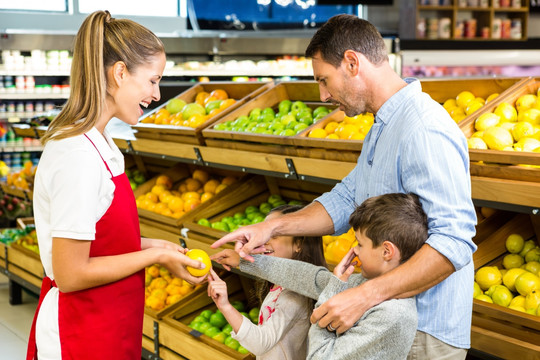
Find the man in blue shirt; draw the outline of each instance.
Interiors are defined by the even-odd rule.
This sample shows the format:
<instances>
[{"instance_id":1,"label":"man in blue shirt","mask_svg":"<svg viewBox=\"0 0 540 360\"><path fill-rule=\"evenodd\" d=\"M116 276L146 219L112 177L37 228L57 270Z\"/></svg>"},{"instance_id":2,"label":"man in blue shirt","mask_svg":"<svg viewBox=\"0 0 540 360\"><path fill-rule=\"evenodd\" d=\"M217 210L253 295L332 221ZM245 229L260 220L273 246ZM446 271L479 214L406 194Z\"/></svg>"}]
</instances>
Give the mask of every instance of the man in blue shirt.
<instances>
[{"instance_id":1,"label":"man in blue shirt","mask_svg":"<svg viewBox=\"0 0 540 360\"><path fill-rule=\"evenodd\" d=\"M348 231L348 219L355 207L369 197L394 192L417 194L428 217L429 237L425 245L410 259L390 272L336 295L314 311L310 321L341 333L347 330L370 308L388 299L416 296L419 321L417 334L408 358L415 359L465 359L470 340L474 270L472 256L477 246L471 241L475 233L476 216L471 196L468 149L464 135L442 106L422 92L420 82L414 79L401 79L389 65L385 44L376 28L367 21L348 15L339 15L332 18L316 32L306 51L306 56L311 57L315 78L319 84L321 100L334 103L350 117L367 111L375 114L375 122L365 139L356 167L336 186L300 211L254 225L243 227L214 243L213 248L231 241L236 241L236 250L248 260L249 254L258 252L271 237L287 235L321 235Z\"/></svg>"}]
</instances>

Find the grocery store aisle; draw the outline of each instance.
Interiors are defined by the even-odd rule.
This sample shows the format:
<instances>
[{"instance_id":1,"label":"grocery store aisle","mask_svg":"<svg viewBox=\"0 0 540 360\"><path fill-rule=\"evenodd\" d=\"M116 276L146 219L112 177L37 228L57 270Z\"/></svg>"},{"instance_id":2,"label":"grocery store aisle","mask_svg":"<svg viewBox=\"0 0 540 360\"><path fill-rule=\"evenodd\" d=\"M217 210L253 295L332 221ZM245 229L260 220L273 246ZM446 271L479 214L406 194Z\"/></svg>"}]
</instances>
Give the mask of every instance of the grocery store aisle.
<instances>
[{"instance_id":1,"label":"grocery store aisle","mask_svg":"<svg viewBox=\"0 0 540 360\"><path fill-rule=\"evenodd\" d=\"M13 306L9 304L8 278L0 273L0 349L2 349L0 355L0 360L13 360L24 359L26 355L26 351L29 333L34 315L37 305L37 298L24 291L22 296L23 304Z\"/></svg>"}]
</instances>

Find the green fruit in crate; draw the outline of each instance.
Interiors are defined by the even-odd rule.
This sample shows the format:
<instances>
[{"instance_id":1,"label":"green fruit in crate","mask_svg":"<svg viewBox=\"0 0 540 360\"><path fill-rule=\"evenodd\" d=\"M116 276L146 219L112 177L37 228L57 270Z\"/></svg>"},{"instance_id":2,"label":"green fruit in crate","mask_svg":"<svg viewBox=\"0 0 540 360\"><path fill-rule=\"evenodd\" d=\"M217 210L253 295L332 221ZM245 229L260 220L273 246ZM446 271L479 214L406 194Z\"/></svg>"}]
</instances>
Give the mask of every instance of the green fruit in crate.
<instances>
[{"instance_id":1,"label":"green fruit in crate","mask_svg":"<svg viewBox=\"0 0 540 360\"><path fill-rule=\"evenodd\" d=\"M193 323L200 323L207 322L208 318L206 318L206 317L202 315L202 312L201 314L194 318Z\"/></svg>"},{"instance_id":2,"label":"green fruit in crate","mask_svg":"<svg viewBox=\"0 0 540 360\"><path fill-rule=\"evenodd\" d=\"M197 223L200 225L209 227L211 226L209 220L205 218L202 218L197 221Z\"/></svg>"},{"instance_id":3,"label":"green fruit in crate","mask_svg":"<svg viewBox=\"0 0 540 360\"><path fill-rule=\"evenodd\" d=\"M222 313L216 313L211 315L209 321L212 325L221 329L223 327L227 324L227 321Z\"/></svg>"},{"instance_id":4,"label":"green fruit in crate","mask_svg":"<svg viewBox=\"0 0 540 360\"><path fill-rule=\"evenodd\" d=\"M477 296L482 294L482 291L479 285L477 284L479 283L474 282L473 298L476 298Z\"/></svg>"},{"instance_id":5,"label":"green fruit in crate","mask_svg":"<svg viewBox=\"0 0 540 360\"><path fill-rule=\"evenodd\" d=\"M300 101L296 101L292 103L291 107L291 111L299 111L303 109L307 108L307 106L304 102Z\"/></svg>"},{"instance_id":6,"label":"green fruit in crate","mask_svg":"<svg viewBox=\"0 0 540 360\"><path fill-rule=\"evenodd\" d=\"M257 207L255 206L248 206L245 210L245 214L247 215L254 212L258 212L259 211Z\"/></svg>"},{"instance_id":7,"label":"green fruit in crate","mask_svg":"<svg viewBox=\"0 0 540 360\"><path fill-rule=\"evenodd\" d=\"M201 329L201 325L204 323L200 322L197 322L193 323L193 322L188 326L194 330L198 331L202 333Z\"/></svg>"},{"instance_id":8,"label":"green fruit in crate","mask_svg":"<svg viewBox=\"0 0 540 360\"><path fill-rule=\"evenodd\" d=\"M540 262L540 248L535 248L528 251L525 256L525 262L531 262L533 261Z\"/></svg>"},{"instance_id":9,"label":"green fruit in crate","mask_svg":"<svg viewBox=\"0 0 540 360\"><path fill-rule=\"evenodd\" d=\"M510 253L514 254L518 254L523 249L525 241L524 240L522 236L518 234L512 234L507 237L505 244L506 248Z\"/></svg>"},{"instance_id":10,"label":"green fruit in crate","mask_svg":"<svg viewBox=\"0 0 540 360\"><path fill-rule=\"evenodd\" d=\"M233 329L231 325L229 324L228 324L223 327L222 332L228 336L229 336Z\"/></svg>"},{"instance_id":11,"label":"green fruit in crate","mask_svg":"<svg viewBox=\"0 0 540 360\"><path fill-rule=\"evenodd\" d=\"M508 270L505 275L504 273L503 280L503 284L508 287L511 291L516 291L515 286L515 281L519 276L525 272L526 272L526 270L519 268L515 268Z\"/></svg>"},{"instance_id":12,"label":"green fruit in crate","mask_svg":"<svg viewBox=\"0 0 540 360\"><path fill-rule=\"evenodd\" d=\"M247 213L246 218L251 221L253 221L253 219L257 217L261 217L261 215L264 219L264 215L260 212L258 210L253 212Z\"/></svg>"},{"instance_id":13,"label":"green fruit in crate","mask_svg":"<svg viewBox=\"0 0 540 360\"><path fill-rule=\"evenodd\" d=\"M200 323L200 324L198 332L199 331L203 333L205 333L205 331L212 327L212 326L213 325L208 322L204 322Z\"/></svg>"},{"instance_id":14,"label":"green fruit in crate","mask_svg":"<svg viewBox=\"0 0 540 360\"><path fill-rule=\"evenodd\" d=\"M246 317L249 318L249 314L248 313L244 311L240 311L240 313L241 315Z\"/></svg>"},{"instance_id":15,"label":"green fruit in crate","mask_svg":"<svg viewBox=\"0 0 540 360\"><path fill-rule=\"evenodd\" d=\"M521 295L526 296L532 291L535 290L540 289L540 278L534 274L527 271L517 277L515 281L515 288Z\"/></svg>"},{"instance_id":16,"label":"green fruit in crate","mask_svg":"<svg viewBox=\"0 0 540 360\"><path fill-rule=\"evenodd\" d=\"M212 100L214 101L209 101L205 106L206 115L207 114L209 114L212 110L219 109L223 100Z\"/></svg>"},{"instance_id":17,"label":"green fruit in crate","mask_svg":"<svg viewBox=\"0 0 540 360\"><path fill-rule=\"evenodd\" d=\"M291 109L292 103L290 100L286 99L281 101L280 102L278 106L278 111L283 114L288 113Z\"/></svg>"},{"instance_id":18,"label":"green fruit in crate","mask_svg":"<svg viewBox=\"0 0 540 360\"><path fill-rule=\"evenodd\" d=\"M262 215L254 217L251 221L251 224L254 224L262 222L265 220L265 217Z\"/></svg>"},{"instance_id":19,"label":"green fruit in crate","mask_svg":"<svg viewBox=\"0 0 540 360\"><path fill-rule=\"evenodd\" d=\"M249 116L250 121L254 121L256 119L261 115L262 109L258 108L255 108L250 111Z\"/></svg>"},{"instance_id":20,"label":"green fruit in crate","mask_svg":"<svg viewBox=\"0 0 540 360\"><path fill-rule=\"evenodd\" d=\"M262 214L266 215L270 212L272 208L271 204L267 202L264 202L259 205L259 210Z\"/></svg>"},{"instance_id":21,"label":"green fruit in crate","mask_svg":"<svg viewBox=\"0 0 540 360\"><path fill-rule=\"evenodd\" d=\"M241 312L245 311L245 304L244 306L243 302L237 300L230 303L237 311Z\"/></svg>"},{"instance_id":22,"label":"green fruit in crate","mask_svg":"<svg viewBox=\"0 0 540 360\"><path fill-rule=\"evenodd\" d=\"M217 341L221 343L224 343L226 338L228 335L223 332L219 332L219 333L213 336L212 338Z\"/></svg>"},{"instance_id":23,"label":"green fruit in crate","mask_svg":"<svg viewBox=\"0 0 540 360\"><path fill-rule=\"evenodd\" d=\"M275 207L274 203L278 202L283 200L281 196L278 194L274 194L270 195L267 201L274 207Z\"/></svg>"},{"instance_id":24,"label":"green fruit in crate","mask_svg":"<svg viewBox=\"0 0 540 360\"><path fill-rule=\"evenodd\" d=\"M327 114L329 113L329 109L327 107L323 106L320 106L313 110L313 116L315 117L320 114L328 115Z\"/></svg>"},{"instance_id":25,"label":"green fruit in crate","mask_svg":"<svg viewBox=\"0 0 540 360\"><path fill-rule=\"evenodd\" d=\"M510 303L509 308L510 306L521 307L525 308L525 297L521 295L517 295L519 296L515 296Z\"/></svg>"},{"instance_id":26,"label":"green fruit in crate","mask_svg":"<svg viewBox=\"0 0 540 360\"><path fill-rule=\"evenodd\" d=\"M518 268L524 264L524 259L518 254L507 254L503 259L503 267L506 269Z\"/></svg>"},{"instance_id":27,"label":"green fruit in crate","mask_svg":"<svg viewBox=\"0 0 540 360\"><path fill-rule=\"evenodd\" d=\"M527 253L527 252L536 247L536 242L535 244L534 240L529 240L525 241L523 248L518 254L524 257Z\"/></svg>"},{"instance_id":28,"label":"green fruit in crate","mask_svg":"<svg viewBox=\"0 0 540 360\"><path fill-rule=\"evenodd\" d=\"M227 346L235 350L237 350L240 345L238 341L232 338L233 337L229 335L225 340L224 343Z\"/></svg>"},{"instance_id":29,"label":"green fruit in crate","mask_svg":"<svg viewBox=\"0 0 540 360\"><path fill-rule=\"evenodd\" d=\"M221 332L220 328L216 327L217 326L212 326L204 331L204 334L209 337L211 337L211 338L215 336Z\"/></svg>"},{"instance_id":30,"label":"green fruit in crate","mask_svg":"<svg viewBox=\"0 0 540 360\"><path fill-rule=\"evenodd\" d=\"M207 319L203 321L205 321L209 320L211 316L212 314L213 316L213 311L209 310L204 310L198 315L203 319Z\"/></svg>"},{"instance_id":31,"label":"green fruit in crate","mask_svg":"<svg viewBox=\"0 0 540 360\"><path fill-rule=\"evenodd\" d=\"M258 307L253 307L255 308L250 309L249 313L248 313L250 318L253 320L254 319L258 319L259 314L260 310Z\"/></svg>"},{"instance_id":32,"label":"green fruit in crate","mask_svg":"<svg viewBox=\"0 0 540 360\"><path fill-rule=\"evenodd\" d=\"M286 126L287 125L291 122L294 121L296 121L296 117L295 116L291 114L287 114L287 115L282 116L280 121L282 125Z\"/></svg>"},{"instance_id":33,"label":"green fruit in crate","mask_svg":"<svg viewBox=\"0 0 540 360\"><path fill-rule=\"evenodd\" d=\"M228 223L220 222L215 222L211 224L211 227L214 229L223 231L228 232L230 231L229 226L226 224Z\"/></svg>"},{"instance_id":34,"label":"green fruit in crate","mask_svg":"<svg viewBox=\"0 0 540 360\"><path fill-rule=\"evenodd\" d=\"M238 352L242 354L249 354L249 351L247 349L240 345L237 349Z\"/></svg>"},{"instance_id":35,"label":"green fruit in crate","mask_svg":"<svg viewBox=\"0 0 540 360\"><path fill-rule=\"evenodd\" d=\"M174 114L180 112L185 107L187 103L183 100L178 98L175 98L170 100L167 104L165 108L170 114Z\"/></svg>"},{"instance_id":36,"label":"green fruit in crate","mask_svg":"<svg viewBox=\"0 0 540 360\"><path fill-rule=\"evenodd\" d=\"M502 285L495 285L493 290L490 294L486 292L486 295L490 296L495 304L506 307L508 307L508 306L513 298L513 296L511 292L506 286Z\"/></svg>"},{"instance_id":37,"label":"green fruit in crate","mask_svg":"<svg viewBox=\"0 0 540 360\"><path fill-rule=\"evenodd\" d=\"M510 305L509 307L508 305L508 308L513 310L522 312L526 312L526 309L520 306L514 306Z\"/></svg>"},{"instance_id":38,"label":"green fruit in crate","mask_svg":"<svg viewBox=\"0 0 540 360\"><path fill-rule=\"evenodd\" d=\"M183 109L182 110L182 114L183 120L187 120L194 115L206 115L206 112L205 108L201 105L197 103L190 103L186 105L185 105Z\"/></svg>"},{"instance_id":39,"label":"green fruit in crate","mask_svg":"<svg viewBox=\"0 0 540 360\"><path fill-rule=\"evenodd\" d=\"M536 261L530 261L525 264L525 270L526 270L534 274L538 274L540 271L540 262Z\"/></svg>"},{"instance_id":40,"label":"green fruit in crate","mask_svg":"<svg viewBox=\"0 0 540 360\"><path fill-rule=\"evenodd\" d=\"M233 215L233 219L238 220L236 221L244 219L245 217L244 213L240 212L238 212Z\"/></svg>"}]
</instances>

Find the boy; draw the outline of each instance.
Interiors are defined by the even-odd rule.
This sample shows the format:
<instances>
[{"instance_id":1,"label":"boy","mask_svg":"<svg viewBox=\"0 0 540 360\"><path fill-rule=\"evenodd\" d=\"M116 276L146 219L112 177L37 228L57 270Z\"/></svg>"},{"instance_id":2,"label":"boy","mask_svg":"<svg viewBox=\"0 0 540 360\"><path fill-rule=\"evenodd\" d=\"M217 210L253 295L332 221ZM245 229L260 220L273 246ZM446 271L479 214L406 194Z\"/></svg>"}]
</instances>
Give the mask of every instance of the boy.
<instances>
[{"instance_id":1,"label":"boy","mask_svg":"<svg viewBox=\"0 0 540 360\"><path fill-rule=\"evenodd\" d=\"M392 193L366 199L351 215L349 221L355 232L358 245L351 249L336 268L333 275L326 268L292 260L266 256L254 256L255 263L243 260L232 250L226 250L213 256L213 260L227 266L240 266L240 271L262 278L313 299L317 300L316 307L323 303L336 294L392 270L410 258L424 243L428 236L427 218L417 196L412 194ZM417 326L417 312L414 298L387 300L367 311L351 329L339 336L335 332L340 329L340 324L329 324L326 329L314 324L310 327L309 334L308 359L406 359L415 337ZM352 274L355 264L353 260L356 255L360 261L362 274Z\"/></svg>"}]
</instances>

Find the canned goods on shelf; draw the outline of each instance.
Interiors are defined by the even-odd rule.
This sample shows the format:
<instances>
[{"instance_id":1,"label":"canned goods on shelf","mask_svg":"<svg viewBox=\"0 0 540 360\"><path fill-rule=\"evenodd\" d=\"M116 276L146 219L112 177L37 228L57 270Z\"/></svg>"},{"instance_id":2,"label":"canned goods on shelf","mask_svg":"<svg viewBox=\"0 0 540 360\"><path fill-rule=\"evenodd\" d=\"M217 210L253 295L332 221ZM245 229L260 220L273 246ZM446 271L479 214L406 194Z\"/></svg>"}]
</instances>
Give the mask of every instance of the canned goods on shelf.
<instances>
[{"instance_id":1,"label":"canned goods on shelf","mask_svg":"<svg viewBox=\"0 0 540 360\"><path fill-rule=\"evenodd\" d=\"M432 39L436 39L438 36L438 32L439 28L438 23L438 18L428 18L426 24L427 22L427 38Z\"/></svg>"},{"instance_id":2,"label":"canned goods on shelf","mask_svg":"<svg viewBox=\"0 0 540 360\"><path fill-rule=\"evenodd\" d=\"M465 37L468 38L472 38L476 37L477 23L476 19L470 19L465 21L464 32Z\"/></svg>"},{"instance_id":3,"label":"canned goods on shelf","mask_svg":"<svg viewBox=\"0 0 540 360\"><path fill-rule=\"evenodd\" d=\"M511 20L509 19L502 19L501 24L501 38L504 39L508 39L510 38Z\"/></svg>"},{"instance_id":4,"label":"canned goods on shelf","mask_svg":"<svg viewBox=\"0 0 540 360\"><path fill-rule=\"evenodd\" d=\"M492 32L491 37L494 39L499 39L501 38L501 34L502 20L499 18L494 18L492 24Z\"/></svg>"},{"instance_id":5,"label":"canned goods on shelf","mask_svg":"<svg viewBox=\"0 0 540 360\"><path fill-rule=\"evenodd\" d=\"M511 22L510 34L510 38L515 39L521 39L522 37L522 28L521 19L512 19Z\"/></svg>"},{"instance_id":6,"label":"canned goods on shelf","mask_svg":"<svg viewBox=\"0 0 540 360\"><path fill-rule=\"evenodd\" d=\"M444 18L439 19L439 26L438 37L442 39L449 39L451 35L451 19L446 17Z\"/></svg>"}]
</instances>

